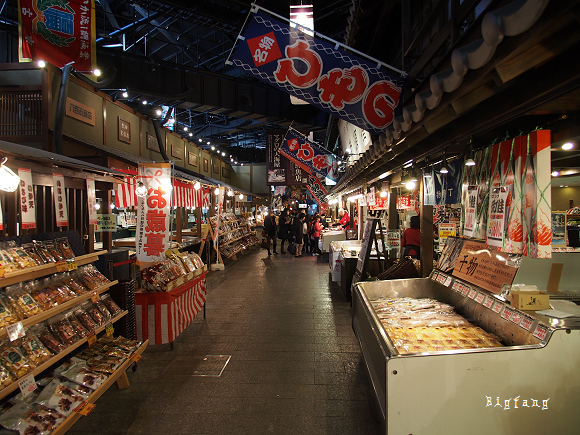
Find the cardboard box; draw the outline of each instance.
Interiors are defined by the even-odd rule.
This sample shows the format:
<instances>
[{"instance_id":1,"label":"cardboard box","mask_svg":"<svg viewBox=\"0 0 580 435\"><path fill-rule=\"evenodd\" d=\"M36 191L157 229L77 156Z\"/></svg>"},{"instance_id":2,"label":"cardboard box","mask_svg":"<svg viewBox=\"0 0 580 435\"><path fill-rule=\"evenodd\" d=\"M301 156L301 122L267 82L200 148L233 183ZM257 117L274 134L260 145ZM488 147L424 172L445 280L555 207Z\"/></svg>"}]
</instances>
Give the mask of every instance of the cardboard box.
<instances>
[{"instance_id":1,"label":"cardboard box","mask_svg":"<svg viewBox=\"0 0 580 435\"><path fill-rule=\"evenodd\" d=\"M511 300L511 305L520 310L535 310L533 311L541 310L550 309L549 299L549 295L543 294L538 293L540 292L529 292L514 291L510 292Z\"/></svg>"}]
</instances>

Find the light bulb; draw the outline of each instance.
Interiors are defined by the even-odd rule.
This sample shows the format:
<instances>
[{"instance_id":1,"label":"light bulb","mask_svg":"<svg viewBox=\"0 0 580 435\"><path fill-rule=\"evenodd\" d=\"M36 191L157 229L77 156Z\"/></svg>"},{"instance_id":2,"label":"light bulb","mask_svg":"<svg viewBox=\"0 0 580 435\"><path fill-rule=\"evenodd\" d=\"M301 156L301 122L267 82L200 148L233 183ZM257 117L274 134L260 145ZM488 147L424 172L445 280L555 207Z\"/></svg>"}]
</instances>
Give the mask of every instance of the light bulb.
<instances>
[{"instance_id":1,"label":"light bulb","mask_svg":"<svg viewBox=\"0 0 580 435\"><path fill-rule=\"evenodd\" d=\"M386 190L385 192L384 190L380 192L380 197L382 198L386 198L388 194Z\"/></svg>"},{"instance_id":2,"label":"light bulb","mask_svg":"<svg viewBox=\"0 0 580 435\"><path fill-rule=\"evenodd\" d=\"M242 200L244 199L244 195L241 193L240 192L239 199Z\"/></svg>"},{"instance_id":3,"label":"light bulb","mask_svg":"<svg viewBox=\"0 0 580 435\"><path fill-rule=\"evenodd\" d=\"M102 73L100 69L96 68L93 70L93 74L97 77L101 76Z\"/></svg>"},{"instance_id":4,"label":"light bulb","mask_svg":"<svg viewBox=\"0 0 580 435\"><path fill-rule=\"evenodd\" d=\"M470 158L465 161L465 166L475 166L476 164L476 162L472 159Z\"/></svg>"},{"instance_id":5,"label":"light bulb","mask_svg":"<svg viewBox=\"0 0 580 435\"><path fill-rule=\"evenodd\" d=\"M110 207L112 210L115 209L115 205L116 204L112 203L111 202Z\"/></svg>"},{"instance_id":6,"label":"light bulb","mask_svg":"<svg viewBox=\"0 0 580 435\"><path fill-rule=\"evenodd\" d=\"M128 98L128 92L126 91L125 90L122 94L123 98Z\"/></svg>"},{"instance_id":7,"label":"light bulb","mask_svg":"<svg viewBox=\"0 0 580 435\"><path fill-rule=\"evenodd\" d=\"M406 183L406 187L408 190L412 190L415 189L416 185L416 182L412 180Z\"/></svg>"},{"instance_id":8,"label":"light bulb","mask_svg":"<svg viewBox=\"0 0 580 435\"><path fill-rule=\"evenodd\" d=\"M215 192L214 191L215 195L219 195L220 191L219 187L216 187Z\"/></svg>"},{"instance_id":9,"label":"light bulb","mask_svg":"<svg viewBox=\"0 0 580 435\"><path fill-rule=\"evenodd\" d=\"M574 144L571 142L570 142L563 144L562 147L563 150L570 150L574 148Z\"/></svg>"},{"instance_id":10,"label":"light bulb","mask_svg":"<svg viewBox=\"0 0 580 435\"><path fill-rule=\"evenodd\" d=\"M228 192L228 196L232 197L233 195L234 197L234 192L233 190L229 190Z\"/></svg>"},{"instance_id":11,"label":"light bulb","mask_svg":"<svg viewBox=\"0 0 580 435\"><path fill-rule=\"evenodd\" d=\"M145 105L149 104L148 103L147 100L142 100L142 104Z\"/></svg>"},{"instance_id":12,"label":"light bulb","mask_svg":"<svg viewBox=\"0 0 580 435\"><path fill-rule=\"evenodd\" d=\"M101 207L99 203L98 202L94 204L94 208L97 210L99 210Z\"/></svg>"},{"instance_id":13,"label":"light bulb","mask_svg":"<svg viewBox=\"0 0 580 435\"><path fill-rule=\"evenodd\" d=\"M156 111L156 115L159 116L161 116L162 112L160 109L157 109Z\"/></svg>"},{"instance_id":14,"label":"light bulb","mask_svg":"<svg viewBox=\"0 0 580 435\"><path fill-rule=\"evenodd\" d=\"M38 60L37 65L39 66L37 67L44 68L46 66L46 62L43 60Z\"/></svg>"},{"instance_id":15,"label":"light bulb","mask_svg":"<svg viewBox=\"0 0 580 435\"><path fill-rule=\"evenodd\" d=\"M560 174L558 173L560 172L556 170L554 171L550 174L554 177L558 177Z\"/></svg>"},{"instance_id":16,"label":"light bulb","mask_svg":"<svg viewBox=\"0 0 580 435\"><path fill-rule=\"evenodd\" d=\"M224 156L225 158L226 153L224 152L222 152L222 156Z\"/></svg>"},{"instance_id":17,"label":"light bulb","mask_svg":"<svg viewBox=\"0 0 580 435\"><path fill-rule=\"evenodd\" d=\"M194 189L197 190L199 190L201 187L201 185L199 181L197 181L194 185Z\"/></svg>"}]
</instances>

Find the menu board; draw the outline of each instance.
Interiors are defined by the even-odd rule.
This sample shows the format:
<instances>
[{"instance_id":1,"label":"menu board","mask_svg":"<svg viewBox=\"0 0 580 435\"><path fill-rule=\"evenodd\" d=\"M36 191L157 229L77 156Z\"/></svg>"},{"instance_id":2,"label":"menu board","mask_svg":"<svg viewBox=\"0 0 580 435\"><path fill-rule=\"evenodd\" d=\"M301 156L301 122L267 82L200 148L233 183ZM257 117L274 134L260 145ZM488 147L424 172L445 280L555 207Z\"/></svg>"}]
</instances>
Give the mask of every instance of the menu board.
<instances>
[{"instance_id":1,"label":"menu board","mask_svg":"<svg viewBox=\"0 0 580 435\"><path fill-rule=\"evenodd\" d=\"M366 269L370 255L371 247L372 249L371 238L374 236L376 227L378 220L373 218L368 218L365 225L362 242L361 249L359 255L355 272L353 279L353 284L359 281L365 276Z\"/></svg>"},{"instance_id":2,"label":"menu board","mask_svg":"<svg viewBox=\"0 0 580 435\"><path fill-rule=\"evenodd\" d=\"M491 292L496 294L500 294L504 284L511 284L514 278L518 268L510 262L508 254L493 250L488 249L484 243L465 240L462 248L457 258L453 271L453 275L461 279L474 284Z\"/></svg>"}]
</instances>

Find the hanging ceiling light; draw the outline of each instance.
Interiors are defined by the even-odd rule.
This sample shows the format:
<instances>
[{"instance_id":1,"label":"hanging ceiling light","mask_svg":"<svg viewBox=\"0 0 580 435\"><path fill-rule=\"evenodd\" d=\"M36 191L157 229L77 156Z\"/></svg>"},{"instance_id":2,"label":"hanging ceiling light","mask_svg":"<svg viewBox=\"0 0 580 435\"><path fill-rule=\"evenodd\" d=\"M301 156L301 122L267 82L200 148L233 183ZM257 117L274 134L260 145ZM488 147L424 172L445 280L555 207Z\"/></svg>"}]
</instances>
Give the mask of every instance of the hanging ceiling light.
<instances>
[{"instance_id":1,"label":"hanging ceiling light","mask_svg":"<svg viewBox=\"0 0 580 435\"><path fill-rule=\"evenodd\" d=\"M388 194L389 193L385 190L382 190L380 193L380 197L382 198L386 198Z\"/></svg>"},{"instance_id":2,"label":"hanging ceiling light","mask_svg":"<svg viewBox=\"0 0 580 435\"><path fill-rule=\"evenodd\" d=\"M46 66L46 62L43 60L38 60L37 62L37 66L41 68L44 68Z\"/></svg>"},{"instance_id":3,"label":"hanging ceiling light","mask_svg":"<svg viewBox=\"0 0 580 435\"><path fill-rule=\"evenodd\" d=\"M564 144L563 143L562 148L564 150L570 150L574 148L574 143L570 142L568 142Z\"/></svg>"},{"instance_id":4,"label":"hanging ceiling light","mask_svg":"<svg viewBox=\"0 0 580 435\"><path fill-rule=\"evenodd\" d=\"M239 195L239 199L242 200L244 199L244 196L241 192Z\"/></svg>"},{"instance_id":5,"label":"hanging ceiling light","mask_svg":"<svg viewBox=\"0 0 580 435\"><path fill-rule=\"evenodd\" d=\"M227 194L229 197L233 197L234 195L234 191L230 189L231 190L228 190Z\"/></svg>"},{"instance_id":6,"label":"hanging ceiling light","mask_svg":"<svg viewBox=\"0 0 580 435\"><path fill-rule=\"evenodd\" d=\"M144 197L147 195L148 191L146 187L143 182L139 181L135 190L136 195L139 197Z\"/></svg>"},{"instance_id":7,"label":"hanging ceiling light","mask_svg":"<svg viewBox=\"0 0 580 435\"><path fill-rule=\"evenodd\" d=\"M476 164L475 160L474 159L474 153L472 144L472 140L470 137L468 151L467 157L468 156L467 160L465 162L465 166L475 166Z\"/></svg>"},{"instance_id":8,"label":"hanging ceiling light","mask_svg":"<svg viewBox=\"0 0 580 435\"><path fill-rule=\"evenodd\" d=\"M443 155L442 165L439 171L442 174L447 174L449 171L447 164L445 151L444 150Z\"/></svg>"},{"instance_id":9,"label":"hanging ceiling light","mask_svg":"<svg viewBox=\"0 0 580 435\"><path fill-rule=\"evenodd\" d=\"M0 190L11 192L16 191L20 183L20 177L16 174L9 168L5 164L7 160L7 157L2 157L0 164Z\"/></svg>"},{"instance_id":10,"label":"hanging ceiling light","mask_svg":"<svg viewBox=\"0 0 580 435\"><path fill-rule=\"evenodd\" d=\"M199 190L201 187L201 185L199 181L197 181L194 185L194 189L197 190Z\"/></svg>"}]
</instances>

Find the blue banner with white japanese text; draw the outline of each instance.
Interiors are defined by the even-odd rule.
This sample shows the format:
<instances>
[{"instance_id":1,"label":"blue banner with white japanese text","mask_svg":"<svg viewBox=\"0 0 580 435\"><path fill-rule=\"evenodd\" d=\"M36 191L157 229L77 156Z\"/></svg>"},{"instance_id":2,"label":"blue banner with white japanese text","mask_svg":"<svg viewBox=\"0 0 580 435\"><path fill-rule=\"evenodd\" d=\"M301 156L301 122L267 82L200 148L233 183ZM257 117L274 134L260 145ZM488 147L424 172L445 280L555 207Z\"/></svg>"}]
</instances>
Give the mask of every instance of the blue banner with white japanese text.
<instances>
[{"instance_id":1,"label":"blue banner with white japanese text","mask_svg":"<svg viewBox=\"0 0 580 435\"><path fill-rule=\"evenodd\" d=\"M293 129L289 128L285 138L282 142L279 150L280 154L286 157L292 162L310 174L313 173L323 181L326 177L335 182L339 179L338 168L338 161L335 155L311 141L305 136Z\"/></svg>"},{"instance_id":2,"label":"blue banner with white japanese text","mask_svg":"<svg viewBox=\"0 0 580 435\"><path fill-rule=\"evenodd\" d=\"M283 22L265 13L263 9L254 6L248 20L248 24L228 61L254 75L261 80L313 105L326 112L342 119L372 133L381 134L393 121L394 111L398 104L404 80L402 76L387 70L388 66L376 60L353 54L348 48L334 41L317 36L311 36L301 31L289 22Z\"/></svg>"},{"instance_id":3,"label":"blue banner with white japanese text","mask_svg":"<svg viewBox=\"0 0 580 435\"><path fill-rule=\"evenodd\" d=\"M423 171L424 197L424 205L436 205L457 204L461 203L462 195L462 183L464 162L462 156L456 160L447 164L448 169L448 173L444 174L434 170L433 166Z\"/></svg>"}]
</instances>

